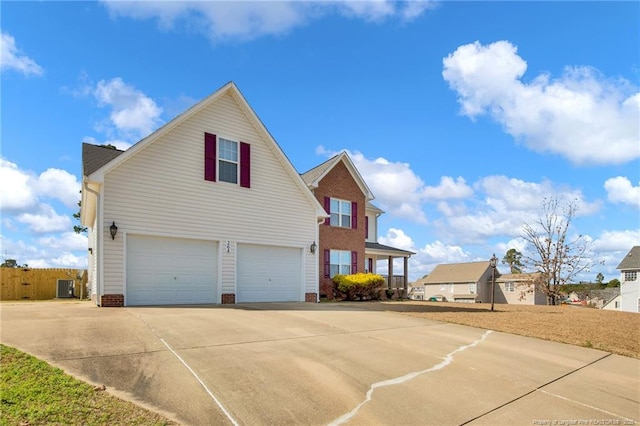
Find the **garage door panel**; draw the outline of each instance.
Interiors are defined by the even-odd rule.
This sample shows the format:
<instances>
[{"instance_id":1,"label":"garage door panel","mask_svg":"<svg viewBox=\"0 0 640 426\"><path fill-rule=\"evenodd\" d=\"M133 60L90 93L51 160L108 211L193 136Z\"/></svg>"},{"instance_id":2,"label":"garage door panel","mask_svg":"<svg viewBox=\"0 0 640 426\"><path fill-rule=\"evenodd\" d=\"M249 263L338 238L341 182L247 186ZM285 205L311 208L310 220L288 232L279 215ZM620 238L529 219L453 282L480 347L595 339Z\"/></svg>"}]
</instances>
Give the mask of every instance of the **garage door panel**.
<instances>
[{"instance_id":1,"label":"garage door panel","mask_svg":"<svg viewBox=\"0 0 640 426\"><path fill-rule=\"evenodd\" d=\"M127 305L159 305L213 303L217 302L217 243L211 241L130 235L127 239L127 292L125 301Z\"/></svg>"},{"instance_id":2,"label":"garage door panel","mask_svg":"<svg viewBox=\"0 0 640 426\"><path fill-rule=\"evenodd\" d=\"M238 302L302 301L302 254L300 248L265 246L259 245L239 244L237 261L238 267L237 296Z\"/></svg>"}]
</instances>

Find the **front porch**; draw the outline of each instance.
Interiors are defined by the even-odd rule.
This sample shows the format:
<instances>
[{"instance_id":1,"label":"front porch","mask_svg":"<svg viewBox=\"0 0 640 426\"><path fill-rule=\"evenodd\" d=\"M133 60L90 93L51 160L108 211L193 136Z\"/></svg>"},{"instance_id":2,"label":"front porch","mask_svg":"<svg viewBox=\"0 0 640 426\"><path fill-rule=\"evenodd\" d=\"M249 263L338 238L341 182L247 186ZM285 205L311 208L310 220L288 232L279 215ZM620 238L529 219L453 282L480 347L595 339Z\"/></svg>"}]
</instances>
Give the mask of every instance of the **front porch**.
<instances>
[{"instance_id":1,"label":"front porch","mask_svg":"<svg viewBox=\"0 0 640 426\"><path fill-rule=\"evenodd\" d=\"M376 269L376 265L379 260L387 260L387 274L380 274L385 278L388 289L393 289L402 290L405 295L409 281L408 278L408 260L413 253L409 251L399 249L377 243L369 242L365 242L365 256L367 260L367 271L377 273ZM394 274L394 259L403 258L403 269L402 274Z\"/></svg>"}]
</instances>

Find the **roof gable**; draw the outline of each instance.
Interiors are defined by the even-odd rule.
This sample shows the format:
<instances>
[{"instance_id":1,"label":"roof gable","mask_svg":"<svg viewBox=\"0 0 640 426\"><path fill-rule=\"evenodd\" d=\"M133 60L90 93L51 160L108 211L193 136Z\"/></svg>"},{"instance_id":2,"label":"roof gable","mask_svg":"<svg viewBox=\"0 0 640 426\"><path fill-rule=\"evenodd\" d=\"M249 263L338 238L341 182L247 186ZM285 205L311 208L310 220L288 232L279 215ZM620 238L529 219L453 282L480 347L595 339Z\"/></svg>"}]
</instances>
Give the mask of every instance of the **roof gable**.
<instances>
[{"instance_id":1,"label":"roof gable","mask_svg":"<svg viewBox=\"0 0 640 426\"><path fill-rule=\"evenodd\" d=\"M620 270L633 269L640 269L640 246L634 246L619 264L616 269Z\"/></svg>"},{"instance_id":2,"label":"roof gable","mask_svg":"<svg viewBox=\"0 0 640 426\"><path fill-rule=\"evenodd\" d=\"M340 153L319 165L304 173L301 176L305 183L312 189L318 188L319 182L340 162L343 162L352 177L365 196L366 200L369 201L375 198L373 194L348 155L345 151Z\"/></svg>"},{"instance_id":3,"label":"roof gable","mask_svg":"<svg viewBox=\"0 0 640 426\"><path fill-rule=\"evenodd\" d=\"M83 165L82 163L83 176L88 176L123 153L124 151L105 146L101 146L84 143L82 145L82 157Z\"/></svg>"},{"instance_id":4,"label":"roof gable","mask_svg":"<svg viewBox=\"0 0 640 426\"><path fill-rule=\"evenodd\" d=\"M489 261L484 261L480 262L474 262L450 264L438 264L428 276L420 281L425 284L456 283L461 283L476 282L480 280L490 267Z\"/></svg>"}]
</instances>

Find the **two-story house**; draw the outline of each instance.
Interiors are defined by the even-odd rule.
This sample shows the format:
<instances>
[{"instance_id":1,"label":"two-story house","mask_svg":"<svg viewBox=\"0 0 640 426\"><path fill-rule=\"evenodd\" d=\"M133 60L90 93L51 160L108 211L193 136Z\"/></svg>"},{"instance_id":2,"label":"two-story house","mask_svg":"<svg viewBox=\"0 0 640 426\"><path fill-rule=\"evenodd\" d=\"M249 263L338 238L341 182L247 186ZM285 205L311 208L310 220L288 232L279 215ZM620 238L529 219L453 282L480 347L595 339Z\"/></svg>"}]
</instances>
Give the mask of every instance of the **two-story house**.
<instances>
[{"instance_id":1,"label":"two-story house","mask_svg":"<svg viewBox=\"0 0 640 426\"><path fill-rule=\"evenodd\" d=\"M320 296L334 298L332 277L338 274L348 274L360 272L368 272L377 273L378 267L378 260L386 260L387 278L388 287L405 289L408 281L408 258L415 253L379 244L377 240L377 219L384 212L371 203L374 196L359 172L346 152L342 152L301 175L307 185L329 216L320 224L319 233L318 279ZM394 259L403 259L403 276L394 275Z\"/></svg>"},{"instance_id":2,"label":"two-story house","mask_svg":"<svg viewBox=\"0 0 640 426\"><path fill-rule=\"evenodd\" d=\"M630 312L640 312L640 246L634 246L619 264L616 269L620 270L620 310Z\"/></svg>"}]
</instances>

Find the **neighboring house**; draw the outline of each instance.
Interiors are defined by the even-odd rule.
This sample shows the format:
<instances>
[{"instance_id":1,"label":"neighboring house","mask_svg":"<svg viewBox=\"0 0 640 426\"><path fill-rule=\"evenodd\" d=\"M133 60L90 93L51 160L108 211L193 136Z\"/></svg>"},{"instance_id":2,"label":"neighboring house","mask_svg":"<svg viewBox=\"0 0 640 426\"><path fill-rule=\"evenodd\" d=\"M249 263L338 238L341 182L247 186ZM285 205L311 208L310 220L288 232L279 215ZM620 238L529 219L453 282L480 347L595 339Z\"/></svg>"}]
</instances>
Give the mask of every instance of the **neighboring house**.
<instances>
[{"instance_id":1,"label":"neighboring house","mask_svg":"<svg viewBox=\"0 0 640 426\"><path fill-rule=\"evenodd\" d=\"M83 143L83 170L81 212L81 224L88 227L89 255L89 283L93 300L100 306L199 304L269 301L318 301L318 254L311 249L319 239L318 225L327 215L233 82L230 82L124 152Z\"/></svg>"},{"instance_id":2,"label":"neighboring house","mask_svg":"<svg viewBox=\"0 0 640 426\"><path fill-rule=\"evenodd\" d=\"M300 175L328 215L319 228L319 243L318 274L320 295L333 298L333 288L332 277L337 274L348 274L360 272L368 272L377 273L377 261L382 259L387 260L388 286L392 288L406 288L408 273L408 258L415 253L379 244L377 240L377 218L384 212L370 203L375 197L345 151ZM403 276L394 276L393 263L394 258L402 258L404 262Z\"/></svg>"},{"instance_id":3,"label":"neighboring house","mask_svg":"<svg viewBox=\"0 0 640 426\"><path fill-rule=\"evenodd\" d=\"M428 276L417 281L414 286L422 284L424 287L424 300L428 300L432 297L451 302L461 302L472 303L481 302L488 303L491 301L492 269L489 261L482 261L480 262L474 262L451 264L441 264L436 266ZM498 273L496 268L496 279Z\"/></svg>"},{"instance_id":4,"label":"neighboring house","mask_svg":"<svg viewBox=\"0 0 640 426\"><path fill-rule=\"evenodd\" d=\"M608 310L619 310L620 290L618 287L613 287L611 288L607 288L590 290L587 294L585 299L588 306L600 309L604 309L606 305ZM615 302L616 298L618 300L617 307Z\"/></svg>"},{"instance_id":5,"label":"neighboring house","mask_svg":"<svg viewBox=\"0 0 640 426\"><path fill-rule=\"evenodd\" d=\"M409 287L408 292L408 298L411 300L424 300L424 286L420 285L416 286L414 285Z\"/></svg>"},{"instance_id":6,"label":"neighboring house","mask_svg":"<svg viewBox=\"0 0 640 426\"><path fill-rule=\"evenodd\" d=\"M621 300L621 296L618 292L618 294L614 296L614 297L607 301L605 301L601 308L601 309L606 310L614 310L618 311L620 310Z\"/></svg>"},{"instance_id":7,"label":"neighboring house","mask_svg":"<svg viewBox=\"0 0 640 426\"><path fill-rule=\"evenodd\" d=\"M518 274L504 274L500 275L496 278L495 299L495 303L519 304L526 305L547 305L547 296L541 291L539 285L535 282L540 278L540 273L520 273Z\"/></svg>"},{"instance_id":8,"label":"neighboring house","mask_svg":"<svg viewBox=\"0 0 640 426\"><path fill-rule=\"evenodd\" d=\"M634 246L619 264L616 269L620 270L620 294L621 298L620 305L620 310L630 312L640 312L640 246Z\"/></svg>"}]
</instances>

